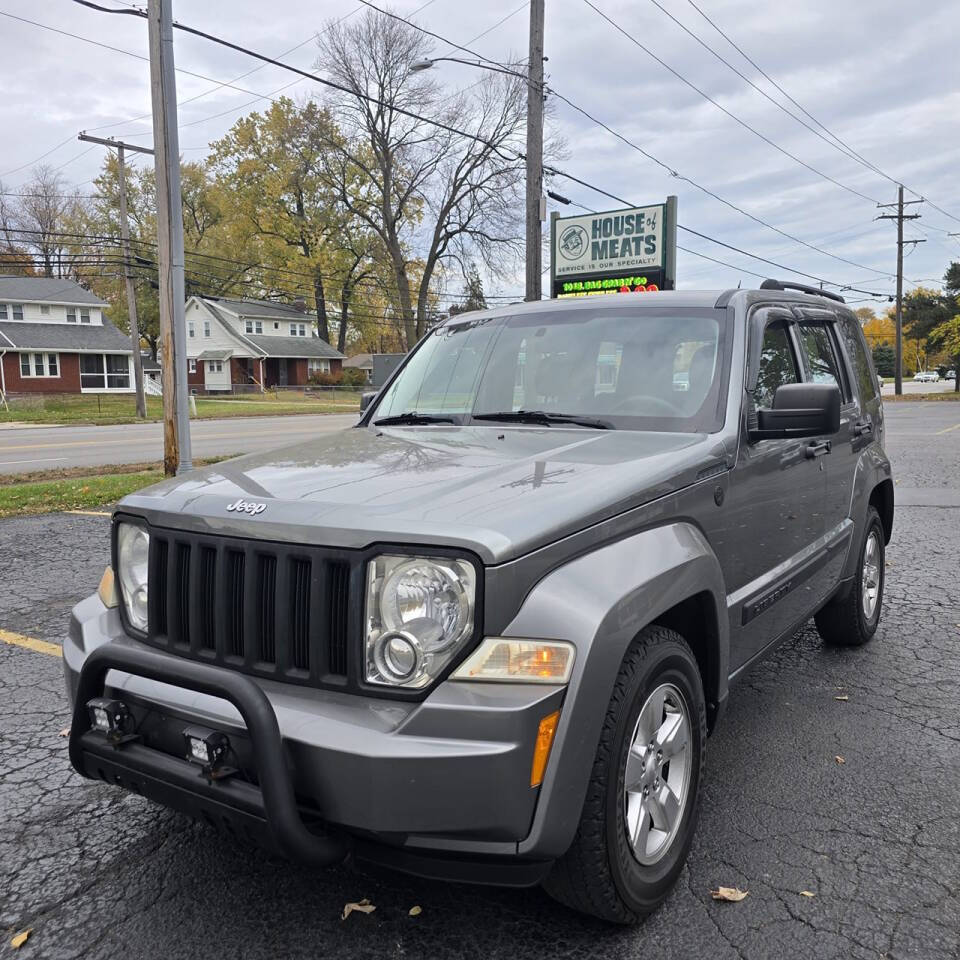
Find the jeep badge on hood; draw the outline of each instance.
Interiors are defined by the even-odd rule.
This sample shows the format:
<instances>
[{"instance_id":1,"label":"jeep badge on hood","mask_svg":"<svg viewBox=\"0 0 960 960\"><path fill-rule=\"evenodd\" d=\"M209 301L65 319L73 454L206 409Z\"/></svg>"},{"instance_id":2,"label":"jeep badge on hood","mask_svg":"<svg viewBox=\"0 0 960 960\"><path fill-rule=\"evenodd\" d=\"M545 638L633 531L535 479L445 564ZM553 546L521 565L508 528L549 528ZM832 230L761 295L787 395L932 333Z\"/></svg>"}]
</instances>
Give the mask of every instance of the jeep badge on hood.
<instances>
[{"instance_id":1,"label":"jeep badge on hood","mask_svg":"<svg viewBox=\"0 0 960 960\"><path fill-rule=\"evenodd\" d=\"M266 503L250 502L246 501L241 498L230 504L225 509L229 512L242 512L252 516L257 515L265 511L266 507Z\"/></svg>"}]
</instances>

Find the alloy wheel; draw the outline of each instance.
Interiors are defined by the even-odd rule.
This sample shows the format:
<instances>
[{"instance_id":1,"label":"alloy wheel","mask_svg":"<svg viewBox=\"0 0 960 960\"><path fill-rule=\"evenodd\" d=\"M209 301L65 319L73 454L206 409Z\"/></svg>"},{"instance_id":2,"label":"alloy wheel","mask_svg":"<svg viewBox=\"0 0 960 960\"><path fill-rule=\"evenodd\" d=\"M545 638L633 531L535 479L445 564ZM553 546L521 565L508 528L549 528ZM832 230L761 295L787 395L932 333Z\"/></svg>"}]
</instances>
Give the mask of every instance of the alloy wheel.
<instances>
[{"instance_id":1,"label":"alloy wheel","mask_svg":"<svg viewBox=\"0 0 960 960\"><path fill-rule=\"evenodd\" d=\"M691 722L689 708L681 691L672 683L663 683L652 692L641 708L627 754L624 782L624 823L628 842L633 855L640 864L647 866L657 863L665 855L678 832L686 807L692 773Z\"/></svg>"}]
</instances>

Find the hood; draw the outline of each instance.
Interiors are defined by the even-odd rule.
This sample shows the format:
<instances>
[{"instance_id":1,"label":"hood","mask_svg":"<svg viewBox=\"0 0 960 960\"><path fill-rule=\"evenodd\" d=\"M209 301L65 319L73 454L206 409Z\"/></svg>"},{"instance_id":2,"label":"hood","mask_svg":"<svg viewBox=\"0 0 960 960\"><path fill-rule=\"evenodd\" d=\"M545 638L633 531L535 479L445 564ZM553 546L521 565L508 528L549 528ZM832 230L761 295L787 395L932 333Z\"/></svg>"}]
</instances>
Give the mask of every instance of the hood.
<instances>
[{"instance_id":1,"label":"hood","mask_svg":"<svg viewBox=\"0 0 960 960\"><path fill-rule=\"evenodd\" d=\"M485 563L501 563L694 482L705 470L716 469L726 458L718 436L617 430L599 431L577 428L486 426L355 428L263 454L250 455L185 474L125 498L120 506L144 515L153 523L214 533L354 548L389 542L459 546L475 551Z\"/></svg>"}]
</instances>

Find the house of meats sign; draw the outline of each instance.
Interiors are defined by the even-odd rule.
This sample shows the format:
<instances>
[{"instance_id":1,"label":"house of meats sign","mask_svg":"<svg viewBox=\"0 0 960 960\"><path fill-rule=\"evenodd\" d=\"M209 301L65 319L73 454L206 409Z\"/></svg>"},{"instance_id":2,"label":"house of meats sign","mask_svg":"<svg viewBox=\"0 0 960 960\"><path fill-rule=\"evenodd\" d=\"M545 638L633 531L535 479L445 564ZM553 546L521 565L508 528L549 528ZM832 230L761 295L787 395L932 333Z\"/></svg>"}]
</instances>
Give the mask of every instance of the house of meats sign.
<instances>
[{"instance_id":1,"label":"house of meats sign","mask_svg":"<svg viewBox=\"0 0 960 960\"><path fill-rule=\"evenodd\" d=\"M627 292L644 292L674 288L676 256L676 197L669 197L666 203L646 207L625 209L567 218L553 217L551 225L551 297L565 297Z\"/></svg>"}]
</instances>

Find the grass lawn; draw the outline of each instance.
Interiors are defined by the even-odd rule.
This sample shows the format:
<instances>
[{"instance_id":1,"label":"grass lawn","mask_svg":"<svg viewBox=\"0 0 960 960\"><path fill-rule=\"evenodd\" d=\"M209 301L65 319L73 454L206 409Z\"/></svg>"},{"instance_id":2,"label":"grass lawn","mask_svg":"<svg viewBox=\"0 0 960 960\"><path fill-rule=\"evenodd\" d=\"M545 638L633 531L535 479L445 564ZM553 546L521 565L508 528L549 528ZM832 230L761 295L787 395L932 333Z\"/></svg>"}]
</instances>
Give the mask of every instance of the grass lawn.
<instances>
[{"instance_id":1,"label":"grass lawn","mask_svg":"<svg viewBox=\"0 0 960 960\"><path fill-rule=\"evenodd\" d=\"M134 395L86 395L45 395L33 397L16 397L9 400L9 411L0 406L0 422L18 422L42 424L76 424L99 425L137 422ZM359 412L360 391L334 389L307 395L298 391L223 397L196 397L196 419L211 419L228 417L338 413ZM162 398L147 396L147 420L162 420Z\"/></svg>"},{"instance_id":2,"label":"grass lawn","mask_svg":"<svg viewBox=\"0 0 960 960\"><path fill-rule=\"evenodd\" d=\"M129 493L163 479L163 469L147 471L44 481L0 485L0 518L17 515L93 509L116 501Z\"/></svg>"},{"instance_id":3,"label":"grass lawn","mask_svg":"<svg viewBox=\"0 0 960 960\"><path fill-rule=\"evenodd\" d=\"M135 464L99 467L79 467L22 474L0 476L0 518L18 515L94 509L113 503L130 493L164 479L162 465L141 463ZM199 460L196 465L201 466L229 458L219 457Z\"/></svg>"}]
</instances>

